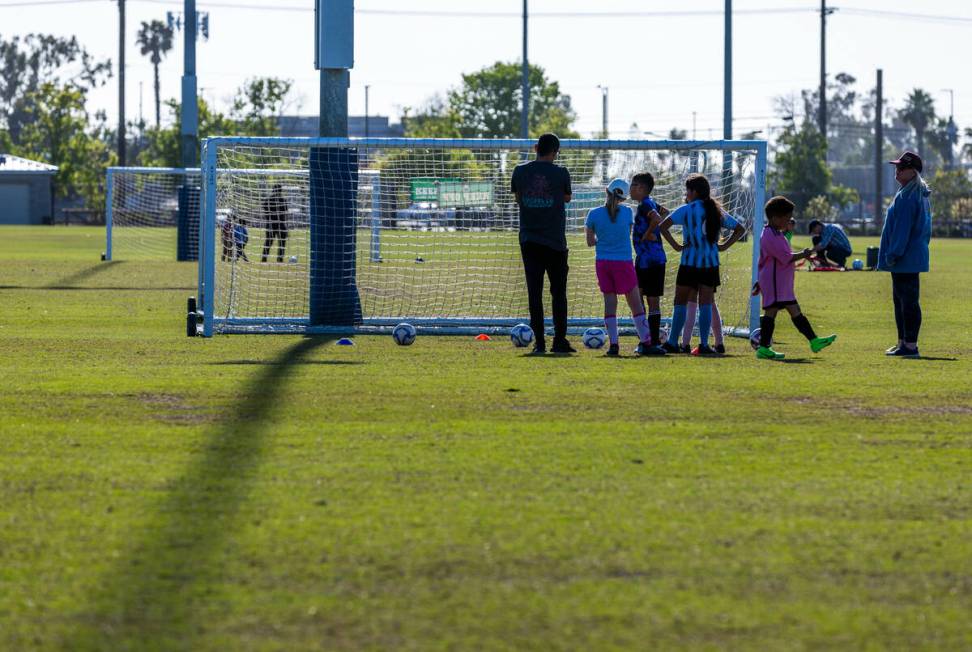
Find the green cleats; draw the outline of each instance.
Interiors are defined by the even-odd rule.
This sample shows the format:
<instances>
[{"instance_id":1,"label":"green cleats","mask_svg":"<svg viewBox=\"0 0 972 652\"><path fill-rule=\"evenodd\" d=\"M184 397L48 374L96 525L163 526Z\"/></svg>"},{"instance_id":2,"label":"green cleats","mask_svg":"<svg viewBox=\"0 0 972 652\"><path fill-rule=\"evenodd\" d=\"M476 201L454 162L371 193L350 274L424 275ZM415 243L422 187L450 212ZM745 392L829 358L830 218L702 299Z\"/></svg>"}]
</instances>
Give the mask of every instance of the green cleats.
<instances>
[{"instance_id":1,"label":"green cleats","mask_svg":"<svg viewBox=\"0 0 972 652\"><path fill-rule=\"evenodd\" d=\"M810 341L810 347L812 352L817 353L823 349L833 344L838 335L834 334L826 337L817 337Z\"/></svg>"},{"instance_id":2,"label":"green cleats","mask_svg":"<svg viewBox=\"0 0 972 652\"><path fill-rule=\"evenodd\" d=\"M757 359L777 360L781 360L785 358L785 354L779 353L768 347L760 346L756 352Z\"/></svg>"}]
</instances>

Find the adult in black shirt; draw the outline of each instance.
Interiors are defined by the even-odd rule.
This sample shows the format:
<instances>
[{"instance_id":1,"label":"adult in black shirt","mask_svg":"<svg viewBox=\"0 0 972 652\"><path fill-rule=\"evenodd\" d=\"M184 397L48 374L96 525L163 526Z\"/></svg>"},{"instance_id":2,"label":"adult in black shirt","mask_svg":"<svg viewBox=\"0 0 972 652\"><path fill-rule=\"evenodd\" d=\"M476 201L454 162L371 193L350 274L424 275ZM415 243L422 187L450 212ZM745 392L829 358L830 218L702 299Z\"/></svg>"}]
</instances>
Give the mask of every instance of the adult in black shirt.
<instances>
[{"instance_id":1,"label":"adult in black shirt","mask_svg":"<svg viewBox=\"0 0 972 652\"><path fill-rule=\"evenodd\" d=\"M553 306L554 340L551 350L556 353L571 353L575 351L566 338L568 306L567 301L568 251L566 237L566 218L565 203L570 202L572 193L570 175L567 169L554 163L559 151L560 142L556 135L547 133L541 136L534 148L537 157L534 161L516 166L512 176L511 187L519 207L520 227L519 238L528 294L531 327L536 335L534 353L544 353L546 349L544 326L543 285L545 273L549 280Z\"/></svg>"},{"instance_id":2,"label":"adult in black shirt","mask_svg":"<svg viewBox=\"0 0 972 652\"><path fill-rule=\"evenodd\" d=\"M277 262L282 263L284 255L288 233L287 214L288 208L281 184L275 184L270 193L263 203L266 222L265 238L262 257L262 262L266 262L274 239L278 242L277 252Z\"/></svg>"}]
</instances>

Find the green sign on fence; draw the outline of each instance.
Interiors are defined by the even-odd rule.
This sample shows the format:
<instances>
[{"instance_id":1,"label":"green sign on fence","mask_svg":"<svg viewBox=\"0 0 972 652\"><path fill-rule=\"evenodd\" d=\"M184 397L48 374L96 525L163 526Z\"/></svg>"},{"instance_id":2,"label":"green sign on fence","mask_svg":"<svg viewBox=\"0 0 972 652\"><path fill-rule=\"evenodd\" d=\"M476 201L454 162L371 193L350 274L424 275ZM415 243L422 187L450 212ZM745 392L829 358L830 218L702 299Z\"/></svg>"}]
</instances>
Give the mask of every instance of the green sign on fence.
<instances>
[{"instance_id":1,"label":"green sign on fence","mask_svg":"<svg viewBox=\"0 0 972 652\"><path fill-rule=\"evenodd\" d=\"M436 202L440 208L471 207L479 207L492 205L494 200L493 182L466 182L456 178L445 178L417 177L410 180L410 193L412 202Z\"/></svg>"}]
</instances>

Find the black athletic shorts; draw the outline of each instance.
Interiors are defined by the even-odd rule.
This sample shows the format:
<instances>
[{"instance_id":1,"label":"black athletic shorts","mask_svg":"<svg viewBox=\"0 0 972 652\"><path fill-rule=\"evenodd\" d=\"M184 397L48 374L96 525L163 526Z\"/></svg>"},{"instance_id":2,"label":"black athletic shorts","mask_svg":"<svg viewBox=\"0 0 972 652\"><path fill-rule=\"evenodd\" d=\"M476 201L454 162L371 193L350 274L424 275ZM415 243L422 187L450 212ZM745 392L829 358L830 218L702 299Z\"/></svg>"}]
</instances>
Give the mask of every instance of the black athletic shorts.
<instances>
[{"instance_id":1,"label":"black athletic shorts","mask_svg":"<svg viewBox=\"0 0 972 652\"><path fill-rule=\"evenodd\" d=\"M659 297L664 296L665 273L666 269L665 265L661 264L642 268L640 267L636 268L638 283L641 294L648 297Z\"/></svg>"},{"instance_id":2,"label":"black athletic shorts","mask_svg":"<svg viewBox=\"0 0 972 652\"><path fill-rule=\"evenodd\" d=\"M685 286L693 288L697 290L700 286L705 286L716 288L721 284L720 277L719 267L703 268L684 265L680 265L677 273L676 282L676 286Z\"/></svg>"}]
</instances>

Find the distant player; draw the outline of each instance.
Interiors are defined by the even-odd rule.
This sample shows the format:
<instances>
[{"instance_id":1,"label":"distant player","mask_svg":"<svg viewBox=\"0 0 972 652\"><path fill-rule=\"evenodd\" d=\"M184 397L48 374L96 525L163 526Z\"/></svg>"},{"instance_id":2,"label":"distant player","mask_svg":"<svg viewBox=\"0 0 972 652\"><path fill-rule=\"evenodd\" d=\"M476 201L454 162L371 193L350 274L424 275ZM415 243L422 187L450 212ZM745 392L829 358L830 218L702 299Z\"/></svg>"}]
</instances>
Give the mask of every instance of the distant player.
<instances>
[{"instance_id":1,"label":"distant player","mask_svg":"<svg viewBox=\"0 0 972 652\"><path fill-rule=\"evenodd\" d=\"M824 223L818 220L812 220L808 226L809 233L812 237L814 257L814 261L817 265L844 268L847 259L852 253L852 248L849 238L839 224Z\"/></svg>"},{"instance_id":2,"label":"distant player","mask_svg":"<svg viewBox=\"0 0 972 652\"><path fill-rule=\"evenodd\" d=\"M784 234L795 207L786 197L778 196L771 199L765 206L768 224L764 229L760 239L760 254L757 283L753 293L760 293L763 312L760 322L760 345L755 355L759 359L780 360L786 356L771 349L776 314L782 309L787 310L797 330L807 338L814 354L835 342L836 335L817 337L808 319L802 313L794 292L795 262L813 255L813 249L805 249L800 253L794 255Z\"/></svg>"},{"instance_id":3,"label":"distant player","mask_svg":"<svg viewBox=\"0 0 972 652\"><path fill-rule=\"evenodd\" d=\"M241 220L239 222L233 225L233 240L236 251L236 259L242 258L245 262L250 262L245 252L245 248L248 241L248 230Z\"/></svg>"},{"instance_id":4,"label":"distant player","mask_svg":"<svg viewBox=\"0 0 972 652\"><path fill-rule=\"evenodd\" d=\"M639 290L638 280L632 260L631 234L634 218L631 208L623 205L629 191L629 184L622 179L613 179L608 186L605 205L591 210L586 219L585 226L587 245L595 247L598 285L604 297L605 315L605 325L608 332L610 345L607 356L619 356L619 334L617 316L617 296L622 295L627 299L640 340L639 353L649 349L649 330Z\"/></svg>"},{"instance_id":5,"label":"distant player","mask_svg":"<svg viewBox=\"0 0 972 652\"><path fill-rule=\"evenodd\" d=\"M674 211L659 226L667 230L672 224L681 225L683 233L680 267L676 278L675 303L672 319L671 339L662 346L668 352L677 354L680 350L675 342L685 323L688 299L698 292L700 344L696 355L711 355L717 353L709 345L709 335L712 324L712 305L716 288L721 284L719 266L719 253L728 249L744 234L745 230L734 218L724 211L720 205L711 195L710 185L705 175L693 174L686 179L685 204ZM732 229L732 234L723 243L719 241L722 228Z\"/></svg>"},{"instance_id":6,"label":"distant player","mask_svg":"<svg viewBox=\"0 0 972 652\"><path fill-rule=\"evenodd\" d=\"M273 241L277 240L277 262L282 263L284 256L288 234L288 227L287 220L288 206L281 184L275 184L267 198L263 202L263 206L266 223L265 239L262 256L262 263L267 261Z\"/></svg>"},{"instance_id":7,"label":"distant player","mask_svg":"<svg viewBox=\"0 0 972 652\"><path fill-rule=\"evenodd\" d=\"M669 213L667 209L657 203L651 196L655 183L653 176L647 172L634 175L630 187L630 198L638 203L632 234L632 240L635 252L635 265L639 289L647 304L647 318L650 334L650 343L646 346L639 345L639 353L643 355L662 355L666 352L660 346L660 326L661 320L660 301L664 293L666 264L667 258L661 240L664 236L674 248L679 246L668 231L663 231L657 227Z\"/></svg>"}]
</instances>

